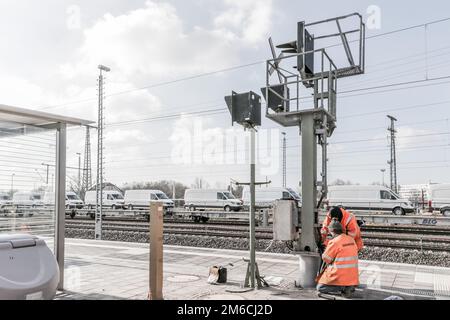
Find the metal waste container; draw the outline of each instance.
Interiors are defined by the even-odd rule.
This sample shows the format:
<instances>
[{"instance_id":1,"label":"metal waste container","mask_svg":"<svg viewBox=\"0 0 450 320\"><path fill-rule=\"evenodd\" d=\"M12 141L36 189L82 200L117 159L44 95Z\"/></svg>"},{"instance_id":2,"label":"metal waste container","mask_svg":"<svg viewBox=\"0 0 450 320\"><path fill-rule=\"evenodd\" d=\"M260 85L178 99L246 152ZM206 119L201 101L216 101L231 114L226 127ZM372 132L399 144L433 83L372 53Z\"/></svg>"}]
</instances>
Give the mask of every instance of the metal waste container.
<instances>
[{"instance_id":1,"label":"metal waste container","mask_svg":"<svg viewBox=\"0 0 450 320\"><path fill-rule=\"evenodd\" d=\"M55 257L48 247L43 239L27 234L8 234L4 235L0 235L0 300L43 300L53 299L56 293L59 277L59 268Z\"/></svg>"}]
</instances>

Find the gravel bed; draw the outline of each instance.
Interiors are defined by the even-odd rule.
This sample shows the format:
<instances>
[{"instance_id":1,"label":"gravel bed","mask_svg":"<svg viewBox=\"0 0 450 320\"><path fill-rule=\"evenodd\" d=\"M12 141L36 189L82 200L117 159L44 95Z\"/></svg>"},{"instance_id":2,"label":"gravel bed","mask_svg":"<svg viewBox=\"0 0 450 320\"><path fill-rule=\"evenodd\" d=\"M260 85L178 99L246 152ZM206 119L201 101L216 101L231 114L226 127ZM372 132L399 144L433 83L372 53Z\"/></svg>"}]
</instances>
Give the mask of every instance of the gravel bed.
<instances>
[{"instance_id":1,"label":"gravel bed","mask_svg":"<svg viewBox=\"0 0 450 320\"><path fill-rule=\"evenodd\" d=\"M365 247L360 253L359 258L365 260L389 262L436 266L445 267L450 267L450 254L445 252L421 251L417 250L379 247ZM225 249L245 250L249 249L248 241L244 239L233 238L181 235L170 235L164 235L164 244L173 245L197 247L205 247ZM102 236L103 240L131 242L148 243L148 234L136 232L104 231ZM256 240L256 247L257 251L279 253L291 253L291 243L267 240ZM83 229L66 229L66 238L94 239L94 231Z\"/></svg>"}]
</instances>

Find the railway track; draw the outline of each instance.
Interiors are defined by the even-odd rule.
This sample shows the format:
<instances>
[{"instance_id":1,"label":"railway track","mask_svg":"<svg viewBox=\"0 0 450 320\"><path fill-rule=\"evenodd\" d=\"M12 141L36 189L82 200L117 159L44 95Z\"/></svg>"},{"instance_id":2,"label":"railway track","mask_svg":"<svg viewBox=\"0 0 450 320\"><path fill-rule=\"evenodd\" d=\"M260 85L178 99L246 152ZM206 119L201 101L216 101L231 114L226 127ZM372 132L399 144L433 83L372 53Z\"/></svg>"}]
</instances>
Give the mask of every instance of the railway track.
<instances>
[{"instance_id":1,"label":"railway track","mask_svg":"<svg viewBox=\"0 0 450 320\"><path fill-rule=\"evenodd\" d=\"M425 226L411 225L396 225L374 224L369 224L361 227L361 231L364 232L394 233L401 234L403 233L408 234L446 236L450 236L450 227ZM222 227L227 227L235 229L238 228L242 228L248 231L248 222L241 221L219 220L217 219L211 220L207 223L196 223L190 220L181 219L164 218L164 225L176 225L201 228L209 228L213 227L217 228ZM149 222L144 219L125 219L121 218L119 219L112 219L104 220L103 225L108 224L117 224L134 226L137 225L144 225L148 227ZM72 224L76 223L83 224L94 224L94 220L87 218L89 219L80 219L66 220L66 224ZM256 227L260 229L265 229L262 227ZM272 229L270 226L267 230Z\"/></svg>"},{"instance_id":2,"label":"railway track","mask_svg":"<svg viewBox=\"0 0 450 320\"><path fill-rule=\"evenodd\" d=\"M237 225L248 226L248 220L228 219L223 219L217 218L215 219L211 219L207 221L207 225ZM144 223L148 223L147 219L143 217L131 217L133 216L128 217L104 217L103 220L109 222L131 222ZM193 223L192 219L175 218L165 217L164 219L164 223L177 223L182 224L189 223ZM65 221L94 221L90 217L84 216L77 216L72 219L68 219Z\"/></svg>"},{"instance_id":3,"label":"railway track","mask_svg":"<svg viewBox=\"0 0 450 320\"><path fill-rule=\"evenodd\" d=\"M443 228L408 226L391 226L375 225L373 226L365 226L363 230L363 238L365 245L370 246L425 250L450 252L450 237L449 229ZM235 225L217 225L189 223L175 222L177 223L165 223L164 228L164 234L216 237L238 238L247 239L249 230L247 226ZM149 229L148 222L144 221L114 221L103 222L103 231L122 232L148 233ZM68 220L66 223L66 228L74 230L94 230L94 222L89 220L85 221ZM257 227L255 233L257 240L273 240L273 233L271 228L265 228ZM400 228L400 232L396 231Z\"/></svg>"},{"instance_id":4,"label":"railway track","mask_svg":"<svg viewBox=\"0 0 450 320\"><path fill-rule=\"evenodd\" d=\"M184 226L175 225L171 226L164 226L164 233L167 234L188 235L201 236L217 237L240 238L248 238L248 230L238 230L231 228L220 229L214 228L188 228ZM109 225L107 224L102 226L104 231L130 232L143 233L148 233L150 228L142 226L113 225ZM262 239L267 240L272 239L273 236L271 231L267 230L257 230L255 233L257 239ZM88 224L81 225L66 225L66 228L70 229L89 230L93 230L95 226Z\"/></svg>"},{"instance_id":5,"label":"railway track","mask_svg":"<svg viewBox=\"0 0 450 320\"><path fill-rule=\"evenodd\" d=\"M405 233L411 234L430 235L430 234L435 235L439 235L446 236L450 237L450 228L446 227L421 226L411 225L385 225L375 224L373 225L366 225L361 227L362 232L368 231L373 232L394 232L398 234Z\"/></svg>"}]
</instances>

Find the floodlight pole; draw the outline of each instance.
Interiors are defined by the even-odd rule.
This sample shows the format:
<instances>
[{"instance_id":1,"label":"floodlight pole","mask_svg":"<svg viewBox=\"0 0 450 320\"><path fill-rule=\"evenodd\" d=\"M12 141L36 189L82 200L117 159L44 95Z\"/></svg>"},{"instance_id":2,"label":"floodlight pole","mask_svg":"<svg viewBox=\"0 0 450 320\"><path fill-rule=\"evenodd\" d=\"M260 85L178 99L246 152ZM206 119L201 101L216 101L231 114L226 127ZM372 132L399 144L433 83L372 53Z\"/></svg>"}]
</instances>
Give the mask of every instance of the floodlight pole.
<instances>
[{"instance_id":1,"label":"floodlight pole","mask_svg":"<svg viewBox=\"0 0 450 320\"><path fill-rule=\"evenodd\" d=\"M95 240L102 240L102 231L103 199L103 173L104 175L103 166L104 161L103 156L103 145L104 117L104 110L103 101L104 95L103 91L104 87L104 77L102 72L109 72L111 69L102 65L97 66L99 70L98 87L98 135L97 162L97 172L96 195L96 202L95 225Z\"/></svg>"}]
</instances>

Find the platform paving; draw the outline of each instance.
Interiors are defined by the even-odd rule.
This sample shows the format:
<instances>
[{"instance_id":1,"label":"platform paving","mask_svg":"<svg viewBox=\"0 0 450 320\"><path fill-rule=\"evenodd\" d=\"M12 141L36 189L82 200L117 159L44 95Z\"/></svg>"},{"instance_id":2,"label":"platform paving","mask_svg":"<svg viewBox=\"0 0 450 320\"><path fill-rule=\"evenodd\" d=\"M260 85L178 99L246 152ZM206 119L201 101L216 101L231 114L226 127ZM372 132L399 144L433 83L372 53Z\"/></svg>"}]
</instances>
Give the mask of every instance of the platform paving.
<instances>
[{"instance_id":1,"label":"platform paving","mask_svg":"<svg viewBox=\"0 0 450 320\"><path fill-rule=\"evenodd\" d=\"M245 276L247 265L242 259L248 257L248 252L243 251L171 246L166 245L164 249L164 300L191 300L202 299L225 300L229 299L262 300L287 299L291 300L306 299L318 299L314 290L296 288L295 283L298 272L298 257L290 254L257 253L257 260L261 274L270 280L272 287L244 292L241 285ZM81 299L85 300L112 299L146 299L148 294L149 264L149 246L145 244L71 239L66 239L65 291L58 293L56 299ZM353 299L384 299L393 295L408 299L450 299L450 268L433 267L366 261L360 261L360 285ZM228 281L226 285L211 285L207 283L209 267L214 265L223 266L228 269Z\"/></svg>"}]
</instances>

